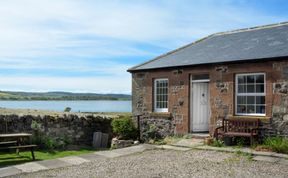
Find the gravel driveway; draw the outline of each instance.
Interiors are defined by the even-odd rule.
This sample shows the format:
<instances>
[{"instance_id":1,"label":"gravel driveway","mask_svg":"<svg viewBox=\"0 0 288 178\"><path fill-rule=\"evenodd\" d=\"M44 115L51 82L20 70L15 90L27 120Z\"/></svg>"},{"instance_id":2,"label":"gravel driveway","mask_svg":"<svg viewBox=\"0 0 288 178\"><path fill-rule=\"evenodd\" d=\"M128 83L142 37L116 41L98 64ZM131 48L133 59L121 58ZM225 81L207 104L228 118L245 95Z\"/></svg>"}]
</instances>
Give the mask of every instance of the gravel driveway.
<instances>
[{"instance_id":1,"label":"gravel driveway","mask_svg":"<svg viewBox=\"0 0 288 178\"><path fill-rule=\"evenodd\" d=\"M65 168L38 172L31 174L23 174L18 177L33 177L37 178L42 177L62 177L60 178L69 177L95 177L99 178L106 177L124 178L135 177L151 177L155 178L166 177L228 177L259 177L263 178L270 177L288 177L288 167L287 165L264 162L253 161L249 160L247 156L240 156L235 154L211 151L192 150L184 152L171 150L150 150L142 153L110 159L105 158L92 162L83 164L79 166L73 166Z\"/></svg>"}]
</instances>

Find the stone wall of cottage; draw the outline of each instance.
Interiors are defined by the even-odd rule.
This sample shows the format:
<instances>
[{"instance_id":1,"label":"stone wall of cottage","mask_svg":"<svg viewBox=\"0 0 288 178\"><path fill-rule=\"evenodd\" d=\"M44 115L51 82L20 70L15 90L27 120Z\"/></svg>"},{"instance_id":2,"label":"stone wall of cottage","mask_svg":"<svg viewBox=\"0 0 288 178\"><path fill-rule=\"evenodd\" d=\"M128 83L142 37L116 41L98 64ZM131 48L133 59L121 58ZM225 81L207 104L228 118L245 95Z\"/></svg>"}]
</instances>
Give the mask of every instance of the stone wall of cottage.
<instances>
[{"instance_id":1,"label":"stone wall of cottage","mask_svg":"<svg viewBox=\"0 0 288 178\"><path fill-rule=\"evenodd\" d=\"M110 138L112 138L112 131L111 124L112 118L107 117L103 116L87 115L67 114L59 115L22 115L11 114L7 115L0 115L0 133L16 133L23 132L34 133L32 123L37 124L43 134L44 134L55 139L57 138L64 137L68 139L71 145L92 145L93 136L93 132L98 132L98 131L109 134Z\"/></svg>"},{"instance_id":2,"label":"stone wall of cottage","mask_svg":"<svg viewBox=\"0 0 288 178\"><path fill-rule=\"evenodd\" d=\"M215 129L219 123L220 118L224 117L226 118L235 116L235 102L234 98L235 84L235 74L244 73L256 73L260 72L266 74L266 117L259 117L261 122L261 137L276 135L288 135L288 64L287 60L270 61L249 63L239 63L220 65L215 65L191 67L186 67L175 69L164 69L136 72L132 74L132 95L133 93L132 104L133 112L134 116L141 115L142 120L150 120L146 122L156 122L160 124L156 124L161 129L165 128L167 131L163 132L162 136L174 134L186 134L191 131L190 114L191 103L190 100L191 75L209 74L210 78L210 106L211 111L209 131L212 136ZM155 113L153 110L153 81L158 78L169 78L169 99L168 113L163 117L155 117ZM166 127L160 126L162 122L163 119L169 120L165 123L170 122L171 127ZM148 125L144 123L146 129L141 129L144 135ZM252 120L256 117L250 117Z\"/></svg>"}]
</instances>

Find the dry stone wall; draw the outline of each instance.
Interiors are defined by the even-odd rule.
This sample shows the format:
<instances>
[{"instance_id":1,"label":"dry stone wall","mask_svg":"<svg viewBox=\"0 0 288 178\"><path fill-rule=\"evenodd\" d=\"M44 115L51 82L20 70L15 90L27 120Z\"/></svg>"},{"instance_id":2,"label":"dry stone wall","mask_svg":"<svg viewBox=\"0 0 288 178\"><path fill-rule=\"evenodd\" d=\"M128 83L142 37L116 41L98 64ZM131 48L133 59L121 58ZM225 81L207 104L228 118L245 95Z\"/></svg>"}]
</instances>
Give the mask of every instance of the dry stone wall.
<instances>
[{"instance_id":1,"label":"dry stone wall","mask_svg":"<svg viewBox=\"0 0 288 178\"><path fill-rule=\"evenodd\" d=\"M57 115L24 115L11 114L7 115L0 115L0 133L13 133L24 132L33 133L33 124L37 124L42 132L47 136L54 138L61 137L65 137L69 139L72 145L91 145L93 138L93 132L99 132L108 133L111 140L112 136L112 131L111 124L112 118L104 116L86 115L69 114Z\"/></svg>"}]
</instances>

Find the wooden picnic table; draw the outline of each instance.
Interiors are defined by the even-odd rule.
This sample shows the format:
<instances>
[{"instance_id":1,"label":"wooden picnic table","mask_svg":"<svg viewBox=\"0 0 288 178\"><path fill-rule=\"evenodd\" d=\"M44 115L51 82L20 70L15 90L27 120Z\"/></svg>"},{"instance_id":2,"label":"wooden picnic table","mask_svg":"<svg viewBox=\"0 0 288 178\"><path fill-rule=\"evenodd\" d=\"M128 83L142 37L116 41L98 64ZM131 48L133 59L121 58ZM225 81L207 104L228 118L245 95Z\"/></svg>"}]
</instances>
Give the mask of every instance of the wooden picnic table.
<instances>
[{"instance_id":1,"label":"wooden picnic table","mask_svg":"<svg viewBox=\"0 0 288 178\"><path fill-rule=\"evenodd\" d=\"M3 138L17 138L15 139L20 138L30 137L33 135L29 133L12 133L10 134L0 134L0 139Z\"/></svg>"},{"instance_id":2,"label":"wooden picnic table","mask_svg":"<svg viewBox=\"0 0 288 178\"><path fill-rule=\"evenodd\" d=\"M12 133L8 134L0 134L0 148L1 150L6 149L16 149L16 153L19 154L19 149L23 149L28 148L32 151L31 152L33 160L35 160L34 151L34 147L38 146L36 145L31 145L33 144L26 145L24 144L23 146L24 140L25 139L30 139L32 135L33 134L27 133ZM11 144L15 144L13 145L11 147ZM15 145L16 143L16 147ZM31 140L30 141L31 143Z\"/></svg>"}]
</instances>

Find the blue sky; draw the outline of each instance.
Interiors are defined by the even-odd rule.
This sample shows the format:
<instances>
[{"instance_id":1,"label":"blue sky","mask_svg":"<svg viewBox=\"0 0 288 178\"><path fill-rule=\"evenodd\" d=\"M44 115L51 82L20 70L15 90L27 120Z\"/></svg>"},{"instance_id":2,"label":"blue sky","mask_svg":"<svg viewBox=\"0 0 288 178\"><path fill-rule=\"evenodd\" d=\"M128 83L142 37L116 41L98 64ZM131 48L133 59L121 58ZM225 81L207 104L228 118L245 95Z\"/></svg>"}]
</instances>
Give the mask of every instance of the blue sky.
<instances>
[{"instance_id":1,"label":"blue sky","mask_svg":"<svg viewBox=\"0 0 288 178\"><path fill-rule=\"evenodd\" d=\"M212 33L236 29L287 21L288 17L288 1L284 0L173 0L111 0L107 1L89 0L11 0L7 1L1 0L0 6L0 90L27 91L60 91L83 92L112 93L131 93L131 75L125 71L130 67L138 64Z\"/></svg>"}]
</instances>

